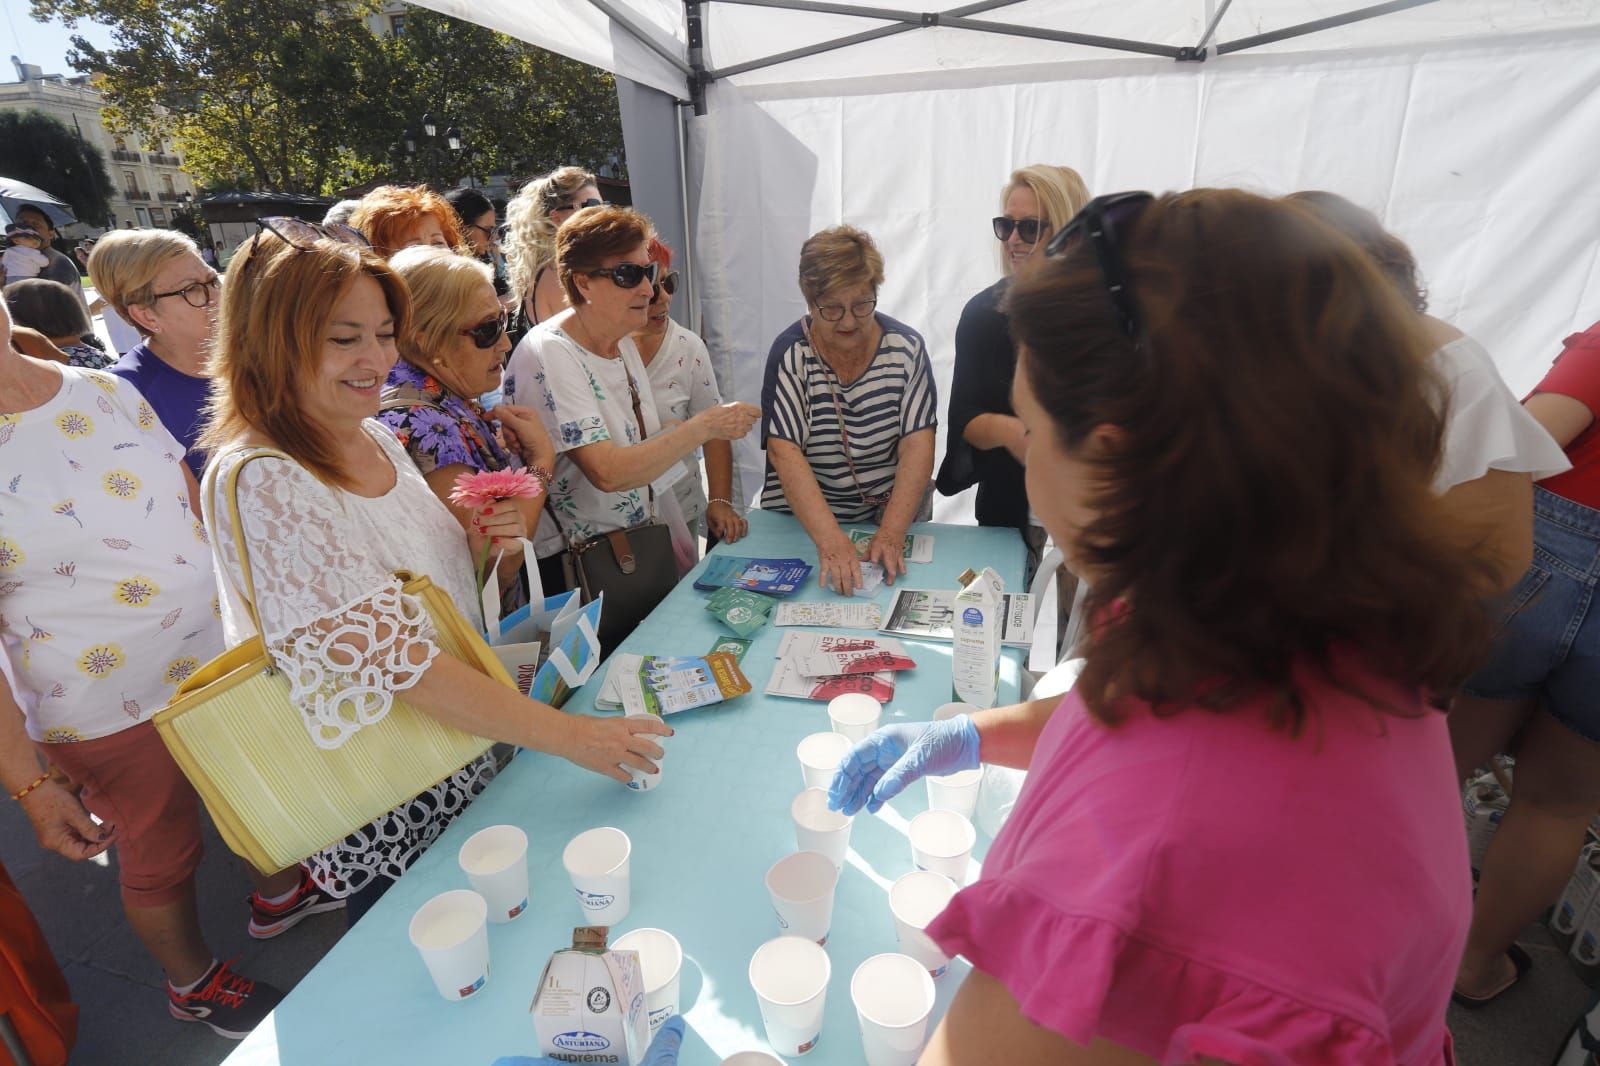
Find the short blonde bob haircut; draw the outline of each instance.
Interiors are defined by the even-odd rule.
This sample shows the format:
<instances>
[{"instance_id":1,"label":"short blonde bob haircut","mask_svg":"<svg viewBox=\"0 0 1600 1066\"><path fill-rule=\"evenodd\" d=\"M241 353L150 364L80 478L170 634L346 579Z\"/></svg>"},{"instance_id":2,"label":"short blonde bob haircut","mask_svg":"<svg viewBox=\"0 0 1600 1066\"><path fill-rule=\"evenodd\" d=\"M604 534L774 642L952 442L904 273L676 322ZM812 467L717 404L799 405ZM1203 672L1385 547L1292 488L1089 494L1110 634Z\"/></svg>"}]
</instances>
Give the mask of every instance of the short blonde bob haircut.
<instances>
[{"instance_id":1,"label":"short blonde bob haircut","mask_svg":"<svg viewBox=\"0 0 1600 1066\"><path fill-rule=\"evenodd\" d=\"M597 176L579 166L565 166L526 183L508 204L506 213L507 235L504 245L510 282L520 304L531 299L539 271L552 265L556 257L556 241L557 225L550 215L587 186L597 185Z\"/></svg>"},{"instance_id":2,"label":"short blonde bob haircut","mask_svg":"<svg viewBox=\"0 0 1600 1066\"><path fill-rule=\"evenodd\" d=\"M398 336L405 336L410 328L411 302L405 282L377 255L365 248L321 238L300 248L264 230L242 246L230 265L210 369L212 396L200 446L212 452L254 430L265 437L324 482L347 489L351 483L350 473L339 463L329 431L309 417L300 405L306 383L314 380L319 370L327 328L338 303L362 275L372 277L382 288Z\"/></svg>"},{"instance_id":3,"label":"short blonde bob haircut","mask_svg":"<svg viewBox=\"0 0 1600 1066\"><path fill-rule=\"evenodd\" d=\"M463 325L476 325L468 322L474 303L486 292L493 297L493 270L486 264L472 258L434 247L411 247L395 254L389 261L390 268L405 282L411 298L411 327L397 335L397 345L401 356L409 363L423 369L456 343Z\"/></svg>"},{"instance_id":4,"label":"short blonde bob haircut","mask_svg":"<svg viewBox=\"0 0 1600 1066\"><path fill-rule=\"evenodd\" d=\"M460 249L464 242L455 211L442 196L425 186L399 186L389 185L376 188L363 197L348 223L363 234L380 256L387 257L401 250L423 217L430 215L437 221L450 249Z\"/></svg>"},{"instance_id":5,"label":"short blonde bob haircut","mask_svg":"<svg viewBox=\"0 0 1600 1066\"><path fill-rule=\"evenodd\" d=\"M1000 209L1004 210L1006 200L1018 188L1028 188L1033 194L1042 213L1042 218L1049 228L1038 237L1041 243L1047 241L1050 235L1060 231L1087 203L1091 197L1085 181L1077 171L1069 167L1044 164L1034 164L1018 169L1012 173L1000 196ZM1002 255L1002 269L1008 273L1012 270L1009 257Z\"/></svg>"},{"instance_id":6,"label":"short blonde bob haircut","mask_svg":"<svg viewBox=\"0 0 1600 1066\"><path fill-rule=\"evenodd\" d=\"M866 283L875 293L884 280L884 266L882 257L870 235L855 226L841 225L819 231L807 239L801 247L798 276L799 286L808 304L814 307L827 292L840 288Z\"/></svg>"},{"instance_id":7,"label":"short blonde bob haircut","mask_svg":"<svg viewBox=\"0 0 1600 1066\"><path fill-rule=\"evenodd\" d=\"M190 237L178 231L158 229L132 229L110 232L97 241L88 259L88 269L98 294L109 302L118 314L144 336L149 334L127 313L130 306L150 306L153 302L155 276L167 261L188 254L199 256L198 247Z\"/></svg>"},{"instance_id":8,"label":"short blonde bob haircut","mask_svg":"<svg viewBox=\"0 0 1600 1066\"><path fill-rule=\"evenodd\" d=\"M574 275L602 267L603 260L624 255L647 244L655 235L653 225L648 218L631 208L611 205L575 212L558 230L556 268L570 305L574 308L585 302L577 286Z\"/></svg>"}]
</instances>

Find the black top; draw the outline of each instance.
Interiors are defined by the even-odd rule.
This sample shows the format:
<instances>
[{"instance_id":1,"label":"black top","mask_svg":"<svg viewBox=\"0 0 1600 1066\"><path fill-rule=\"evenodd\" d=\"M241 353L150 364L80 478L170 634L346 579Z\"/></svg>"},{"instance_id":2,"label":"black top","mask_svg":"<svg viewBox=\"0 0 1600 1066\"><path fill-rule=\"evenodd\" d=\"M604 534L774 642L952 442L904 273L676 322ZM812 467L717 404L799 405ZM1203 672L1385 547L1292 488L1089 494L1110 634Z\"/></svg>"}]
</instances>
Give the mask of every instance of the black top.
<instances>
[{"instance_id":1,"label":"black top","mask_svg":"<svg viewBox=\"0 0 1600 1066\"><path fill-rule=\"evenodd\" d=\"M949 497L977 483L976 516L981 526L1002 526L1025 530L1030 520L1023 468L1005 448L977 449L964 439L964 430L974 417L987 413L1014 415L1010 395L1017 359L1006 317L999 308L1007 285L1004 279L975 295L964 307L956 331L954 368L947 419L947 450L935 481L939 492Z\"/></svg>"}]
</instances>

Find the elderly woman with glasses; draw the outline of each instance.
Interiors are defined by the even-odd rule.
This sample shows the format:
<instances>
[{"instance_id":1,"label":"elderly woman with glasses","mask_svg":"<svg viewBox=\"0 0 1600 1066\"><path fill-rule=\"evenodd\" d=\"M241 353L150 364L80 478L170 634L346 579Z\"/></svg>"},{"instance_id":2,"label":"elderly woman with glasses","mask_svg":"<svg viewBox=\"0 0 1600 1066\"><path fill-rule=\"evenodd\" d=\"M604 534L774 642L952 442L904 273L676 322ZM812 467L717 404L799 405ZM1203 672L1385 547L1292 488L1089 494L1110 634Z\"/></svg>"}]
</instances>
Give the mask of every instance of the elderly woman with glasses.
<instances>
[{"instance_id":1,"label":"elderly woman with glasses","mask_svg":"<svg viewBox=\"0 0 1600 1066\"><path fill-rule=\"evenodd\" d=\"M208 359L215 327L221 281L217 273L203 262L192 239L174 230L138 229L110 232L97 242L88 262L98 290L122 318L140 331L143 341L125 353L109 372L129 382L142 394L164 426L185 447L185 460L198 479L204 470L204 455L196 446L209 394Z\"/></svg>"},{"instance_id":2,"label":"elderly woman with glasses","mask_svg":"<svg viewBox=\"0 0 1600 1066\"><path fill-rule=\"evenodd\" d=\"M506 251L512 289L516 296L525 328L547 320L568 306L568 296L556 265L556 238L559 227L581 209L606 205L598 189L597 176L579 167L567 165L528 183L508 205Z\"/></svg>"},{"instance_id":3,"label":"elderly woman with glasses","mask_svg":"<svg viewBox=\"0 0 1600 1066\"><path fill-rule=\"evenodd\" d=\"M684 473L682 463L708 442L735 440L749 432L760 412L746 403L717 403L670 427L661 421L650 378L632 336L647 326L660 266L649 258L650 222L632 209L608 206L576 213L558 232L556 268L571 306L526 336L511 357L508 385L516 402L540 411L558 451L547 514L536 543L545 590L570 587L563 556L570 544L649 522L656 503Z\"/></svg>"},{"instance_id":4,"label":"elderly woman with glasses","mask_svg":"<svg viewBox=\"0 0 1600 1066\"><path fill-rule=\"evenodd\" d=\"M883 260L869 234L844 224L815 234L802 245L798 281L809 312L777 337L770 351L762 392L763 443L768 457L761 507L796 514L816 546L820 561L819 583L849 595L859 583L858 555L843 524L878 523L864 557L883 566L887 581L904 572L903 543L910 523L927 519L937 419L935 381L922 337L912 328L876 311L877 294L884 277Z\"/></svg>"},{"instance_id":5,"label":"elderly woman with glasses","mask_svg":"<svg viewBox=\"0 0 1600 1066\"><path fill-rule=\"evenodd\" d=\"M434 493L447 505L456 478L461 474L526 465L548 487L556 454L536 413L504 405L486 414L477 397L500 389L504 359L511 349L505 334L506 316L495 295L491 268L479 261L439 249L418 247L404 250L391 257L390 266L408 286L412 302L411 327L396 338L400 357L390 372L380 400L379 420L391 428ZM510 586L503 607L519 606L523 592L515 577L523 562L520 552L506 552L500 560L501 585ZM509 535L524 536L536 526L546 498L507 502L522 523ZM473 512L451 507L465 531L472 530ZM501 442L500 425L507 427L506 442Z\"/></svg>"}]
</instances>

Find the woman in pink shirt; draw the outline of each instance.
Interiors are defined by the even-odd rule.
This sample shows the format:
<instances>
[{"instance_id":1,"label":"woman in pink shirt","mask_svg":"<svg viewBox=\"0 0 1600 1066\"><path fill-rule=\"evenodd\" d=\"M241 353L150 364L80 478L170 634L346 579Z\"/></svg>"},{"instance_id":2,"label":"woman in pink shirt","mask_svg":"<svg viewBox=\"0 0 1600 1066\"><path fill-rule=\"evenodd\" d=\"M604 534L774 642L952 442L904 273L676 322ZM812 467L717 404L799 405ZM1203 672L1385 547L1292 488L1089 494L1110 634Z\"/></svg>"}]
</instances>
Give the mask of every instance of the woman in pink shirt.
<instances>
[{"instance_id":1,"label":"woman in pink shirt","mask_svg":"<svg viewBox=\"0 0 1600 1066\"><path fill-rule=\"evenodd\" d=\"M1070 695L933 724L889 727L857 745L833 784L839 807L880 806L914 777L992 762L1030 768L1027 785L974 882L929 927L935 940L973 965L921 1062L1127 1066L1138 1064L1445 1066L1453 1061L1445 1013L1472 906L1466 847L1446 722L1428 698L1461 680L1484 643L1493 573L1430 490L1445 425L1431 403L1430 340L1358 247L1299 208L1237 191L1203 190L1158 198L1136 193L1097 198L1050 243L1045 261L1016 282L1006 302L1020 357L1013 398L1029 434L1028 500L1091 589L1086 667Z\"/></svg>"}]
</instances>

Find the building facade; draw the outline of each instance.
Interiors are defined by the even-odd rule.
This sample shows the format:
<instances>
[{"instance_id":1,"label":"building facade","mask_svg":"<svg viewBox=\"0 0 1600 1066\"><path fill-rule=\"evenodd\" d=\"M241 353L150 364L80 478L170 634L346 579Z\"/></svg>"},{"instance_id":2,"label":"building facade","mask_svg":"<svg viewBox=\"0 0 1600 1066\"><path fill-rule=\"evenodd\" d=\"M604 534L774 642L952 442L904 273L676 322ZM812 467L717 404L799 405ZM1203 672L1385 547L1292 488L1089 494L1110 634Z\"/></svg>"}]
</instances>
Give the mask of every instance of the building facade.
<instances>
[{"instance_id":1,"label":"building facade","mask_svg":"<svg viewBox=\"0 0 1600 1066\"><path fill-rule=\"evenodd\" d=\"M182 160L168 142L145 146L135 135L110 129L104 120L102 95L87 76L45 75L39 67L12 57L18 81L0 83L0 111L39 111L59 119L102 153L115 190L110 202L113 217L112 228L151 227L166 228L172 224L174 211L196 194L194 181L182 168Z\"/></svg>"}]
</instances>

